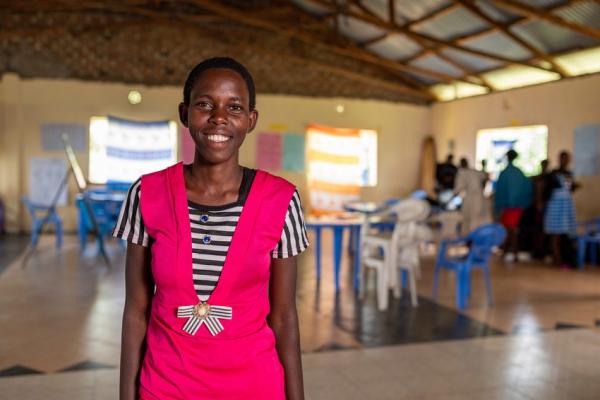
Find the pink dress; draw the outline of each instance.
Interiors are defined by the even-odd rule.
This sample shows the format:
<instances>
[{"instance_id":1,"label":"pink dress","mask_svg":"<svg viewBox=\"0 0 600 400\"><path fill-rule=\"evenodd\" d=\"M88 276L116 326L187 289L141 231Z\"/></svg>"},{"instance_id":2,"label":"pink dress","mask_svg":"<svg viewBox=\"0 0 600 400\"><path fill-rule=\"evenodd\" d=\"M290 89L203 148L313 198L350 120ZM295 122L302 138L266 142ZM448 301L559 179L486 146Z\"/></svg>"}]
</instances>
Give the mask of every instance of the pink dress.
<instances>
[{"instance_id":1,"label":"pink dress","mask_svg":"<svg viewBox=\"0 0 600 400\"><path fill-rule=\"evenodd\" d=\"M218 329L209 330L208 321L191 334L183 329L190 317L178 315L178 309L199 304L193 284L191 235L182 163L163 170L142 177L140 207L147 231L154 242L152 246L152 271L156 286L146 338L147 346L140 377L140 397L145 400L194 399L246 399L285 400L284 373L276 351L274 334L266 322L270 309L268 293L272 250L280 240L288 205L294 193L294 186L287 181L258 170L241 214L228 252L220 279L208 302L215 309L231 307L231 320L218 312L214 314L223 330L213 336Z\"/></svg>"}]
</instances>

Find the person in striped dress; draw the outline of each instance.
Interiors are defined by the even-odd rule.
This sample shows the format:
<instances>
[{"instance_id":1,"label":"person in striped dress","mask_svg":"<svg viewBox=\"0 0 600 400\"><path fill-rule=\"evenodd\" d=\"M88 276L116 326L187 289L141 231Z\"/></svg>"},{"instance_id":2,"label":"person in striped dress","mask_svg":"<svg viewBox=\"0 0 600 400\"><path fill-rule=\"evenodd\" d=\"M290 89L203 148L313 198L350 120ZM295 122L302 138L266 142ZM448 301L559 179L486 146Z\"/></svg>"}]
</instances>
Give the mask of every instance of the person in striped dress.
<instances>
[{"instance_id":1,"label":"person in striped dress","mask_svg":"<svg viewBox=\"0 0 600 400\"><path fill-rule=\"evenodd\" d=\"M147 399L278 399L304 400L297 311L295 303L296 257L309 246L299 192L290 183L266 173L239 165L239 149L248 133L253 130L258 117L253 78L244 66L231 58L214 58L203 61L190 72L184 87L184 98L179 108L181 122L188 127L196 146L194 163L185 166L176 165L158 173L146 175L131 186L112 235L128 242L126 261L126 298L123 319L120 385L120 400ZM173 247L170 243L189 243L180 237L156 228L163 214L164 226L179 226L181 218L171 222L174 214L168 201L174 189L187 200L187 209L177 208L177 216L187 216L191 238L191 272L189 276L198 300L198 305L179 304L176 310L163 313L157 294L188 287L187 274L177 272L182 264L186 268L187 258L166 259L152 246L178 249L188 244ZM236 335L236 325L228 324L226 320L243 321L249 313L240 312L242 306L251 311L269 309L268 318L253 325L261 327L253 333ZM263 293L263 276L267 279L268 296L227 304L224 295L233 288L239 292L248 291L248 285L261 285L260 289L251 293ZM252 249L243 260L239 256L243 243L234 240L237 231L257 235L256 244L243 247ZM278 209L257 208L261 193L268 193L267 183L278 190L273 197ZM243 353L271 342L273 336L275 344L263 350L261 361L246 359ZM234 276L229 268L253 265L256 259L256 269L246 270L250 277ZM155 186L161 176L174 177L171 186ZM251 215L261 215L266 223L250 226ZM181 316L190 317L182 328L177 321ZM281 225L268 219L272 215L280 215ZM268 268L268 275L258 270L265 261ZM164 319L176 318L170 326L162 326ZM224 303L211 304L213 293ZM262 243L274 244L263 253ZM205 357L212 357L215 367L206 367L212 361ZM169 301L176 302L179 298L176 294ZM219 354L214 354L214 348L223 349ZM186 359L192 352L197 359ZM176 235L188 230L178 228ZM234 247L233 258L226 262ZM213 348L197 349L212 344ZM251 190L256 182L259 189ZM243 217L248 203L248 213Z\"/></svg>"},{"instance_id":2,"label":"person in striped dress","mask_svg":"<svg viewBox=\"0 0 600 400\"><path fill-rule=\"evenodd\" d=\"M544 233L551 236L551 240L553 259L555 264L564 268L569 268L567 257L562 250L561 242L565 242L576 233L576 226L575 207L572 195L572 192L579 188L579 184L574 180L573 174L568 168L570 161L570 154L566 151L562 151L559 155L559 168L556 169L549 175L547 187L549 191L549 197L544 218Z\"/></svg>"}]
</instances>

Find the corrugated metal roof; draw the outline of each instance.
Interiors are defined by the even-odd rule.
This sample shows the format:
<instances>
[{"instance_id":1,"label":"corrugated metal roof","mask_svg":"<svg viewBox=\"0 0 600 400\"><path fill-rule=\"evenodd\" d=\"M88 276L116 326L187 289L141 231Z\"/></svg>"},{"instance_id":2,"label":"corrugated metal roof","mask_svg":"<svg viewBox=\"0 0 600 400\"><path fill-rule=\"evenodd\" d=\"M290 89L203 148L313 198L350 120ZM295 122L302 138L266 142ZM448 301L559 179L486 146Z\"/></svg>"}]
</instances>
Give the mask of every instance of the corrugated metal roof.
<instances>
[{"instance_id":1,"label":"corrugated metal roof","mask_svg":"<svg viewBox=\"0 0 600 400\"><path fill-rule=\"evenodd\" d=\"M574 4L572 6L564 8L553 13L567 20L583 25L594 27L600 29L600 4L592 1L587 1Z\"/></svg>"},{"instance_id":2,"label":"corrugated metal roof","mask_svg":"<svg viewBox=\"0 0 600 400\"><path fill-rule=\"evenodd\" d=\"M340 15L338 18L338 30L344 35L356 41L365 41L381 35L386 32L385 30L374 26L351 17L348 17Z\"/></svg>"},{"instance_id":3,"label":"corrugated metal roof","mask_svg":"<svg viewBox=\"0 0 600 400\"><path fill-rule=\"evenodd\" d=\"M522 15L515 14L503 8L495 6L495 5L489 2L489 0L477 0L477 5L485 14L496 20L504 23L508 23L515 20L520 18Z\"/></svg>"},{"instance_id":4,"label":"corrugated metal roof","mask_svg":"<svg viewBox=\"0 0 600 400\"><path fill-rule=\"evenodd\" d=\"M329 14L330 12L327 8L320 5L316 3L314 3L309 0L290 0L306 11L314 15L321 16Z\"/></svg>"},{"instance_id":5,"label":"corrugated metal roof","mask_svg":"<svg viewBox=\"0 0 600 400\"><path fill-rule=\"evenodd\" d=\"M547 8L552 7L556 5L563 4L565 4L569 1L561 0L520 0L518 1L522 3L528 5L532 7L541 8Z\"/></svg>"},{"instance_id":6,"label":"corrugated metal roof","mask_svg":"<svg viewBox=\"0 0 600 400\"><path fill-rule=\"evenodd\" d=\"M414 26L415 31L435 37L439 39L450 39L470 33L476 32L488 26L488 24L465 8L459 8Z\"/></svg>"},{"instance_id":7,"label":"corrugated metal roof","mask_svg":"<svg viewBox=\"0 0 600 400\"><path fill-rule=\"evenodd\" d=\"M458 63L462 65L468 69L474 71L474 72L490 70L491 69L500 67L505 64L500 62L493 60L476 56L457 50L447 48L443 50L442 49L442 53Z\"/></svg>"},{"instance_id":8,"label":"corrugated metal roof","mask_svg":"<svg viewBox=\"0 0 600 400\"><path fill-rule=\"evenodd\" d=\"M524 39L548 53L563 52L567 50L593 46L600 43L591 37L580 34L573 31L542 20L534 20L520 25L512 27L513 32L517 34Z\"/></svg>"},{"instance_id":9,"label":"corrugated metal roof","mask_svg":"<svg viewBox=\"0 0 600 400\"><path fill-rule=\"evenodd\" d=\"M402 35L393 34L382 40L368 46L369 50L385 58L397 60L407 58L421 51L422 47L416 43Z\"/></svg>"},{"instance_id":10,"label":"corrugated metal roof","mask_svg":"<svg viewBox=\"0 0 600 400\"><path fill-rule=\"evenodd\" d=\"M372 0L368 1L362 1L363 6L380 17L383 21L389 21L389 14L387 0ZM354 8L359 11L361 9L355 6ZM347 2L351 4L350 0ZM404 22L402 21L396 21L399 22Z\"/></svg>"},{"instance_id":11,"label":"corrugated metal roof","mask_svg":"<svg viewBox=\"0 0 600 400\"><path fill-rule=\"evenodd\" d=\"M448 5L453 2L449 0L396 0L396 8L397 14L400 14L404 18L408 20L413 20L418 19L434 11ZM366 1L366 3L370 3L370 1Z\"/></svg>"},{"instance_id":12,"label":"corrugated metal roof","mask_svg":"<svg viewBox=\"0 0 600 400\"><path fill-rule=\"evenodd\" d=\"M412 25L410 30L445 41L484 31L489 31L458 41L460 46L485 52L517 61L527 61L537 57L501 31L492 29L485 20L451 0L394 0L396 8L396 23L400 26L428 15L437 10L443 11L433 17ZM531 17L506 9L490 0L474 0L477 6L485 15L505 25L518 20L523 21L509 27L512 32L541 51L552 54L599 46L600 41L539 18ZM497 79L499 87L510 87L557 79L557 74L523 66L507 65L503 62L447 47L441 50L444 55L473 73L496 70L496 73L486 74L492 80ZM584 0L571 3L566 0L518 0L523 4L533 8L547 10L569 21L600 30L600 2L596 0ZM398 60L407 60L423 51L423 47L402 34L390 32L387 38L367 46L367 50L387 59ZM386 30L351 18L340 18L338 25L342 34L356 41L370 40L384 34ZM430 52L409 62L409 65L458 77L465 73L459 68ZM598 62L586 62L591 57L597 57L598 52L590 52L580 57L576 54L562 63L571 71L596 71ZM362 0L363 6L385 21L389 21L389 0ZM337 0L342 10L347 7L359 14L365 12L350 0ZM435 79L414 73L406 73L429 85L436 83ZM311 4L309 0L292 0L298 4ZM312 13L324 12L323 8L318 8ZM465 93L473 90L459 91L453 86L452 90ZM546 62L545 68L550 68Z\"/></svg>"},{"instance_id":13,"label":"corrugated metal roof","mask_svg":"<svg viewBox=\"0 0 600 400\"><path fill-rule=\"evenodd\" d=\"M423 68L440 72L457 77L457 78L463 75L463 71L450 64L437 56L432 54L432 55L425 56L411 62L409 64Z\"/></svg>"},{"instance_id":14,"label":"corrugated metal roof","mask_svg":"<svg viewBox=\"0 0 600 400\"><path fill-rule=\"evenodd\" d=\"M494 54L508 58L512 60L522 60L532 58L534 55L528 50L519 45L513 40L503 33L498 31L480 36L470 40L463 41L463 46Z\"/></svg>"}]
</instances>

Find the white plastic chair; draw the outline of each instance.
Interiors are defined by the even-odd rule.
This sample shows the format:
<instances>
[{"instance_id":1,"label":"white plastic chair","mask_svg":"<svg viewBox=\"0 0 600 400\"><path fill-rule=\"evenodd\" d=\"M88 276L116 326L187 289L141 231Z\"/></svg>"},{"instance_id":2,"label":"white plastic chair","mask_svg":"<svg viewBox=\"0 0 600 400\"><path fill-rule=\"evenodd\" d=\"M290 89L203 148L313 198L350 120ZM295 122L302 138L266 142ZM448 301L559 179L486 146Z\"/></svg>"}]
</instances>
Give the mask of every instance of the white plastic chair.
<instances>
[{"instance_id":1,"label":"white plastic chair","mask_svg":"<svg viewBox=\"0 0 600 400\"><path fill-rule=\"evenodd\" d=\"M411 301L413 306L417 305L416 277L420 265L419 260L419 244L431 237L429 228L418 224L428 217L429 211L429 206L427 202L417 199L406 199L391 207L387 213L395 213L395 226L392 233L375 233L370 231L369 221L364 222L361 232L361 251L363 265L367 268L375 269L377 273L377 301L379 310L386 310L388 306L388 289L393 286L395 298L399 298L401 293L400 282L400 271L405 269L408 273L409 287L411 294ZM366 280L363 275L360 286L360 297L364 299Z\"/></svg>"}]
</instances>

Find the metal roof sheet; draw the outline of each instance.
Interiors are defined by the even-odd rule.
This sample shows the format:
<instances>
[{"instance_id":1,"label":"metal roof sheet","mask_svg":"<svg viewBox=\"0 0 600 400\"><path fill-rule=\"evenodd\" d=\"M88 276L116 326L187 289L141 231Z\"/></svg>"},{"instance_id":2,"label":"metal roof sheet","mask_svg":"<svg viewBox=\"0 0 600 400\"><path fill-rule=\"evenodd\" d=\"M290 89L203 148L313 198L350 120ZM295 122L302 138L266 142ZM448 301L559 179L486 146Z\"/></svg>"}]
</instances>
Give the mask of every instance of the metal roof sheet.
<instances>
[{"instance_id":1,"label":"metal roof sheet","mask_svg":"<svg viewBox=\"0 0 600 400\"><path fill-rule=\"evenodd\" d=\"M563 0L520 0L518 1L522 3L529 6L539 8L547 8L552 7L556 5L567 3L567 1Z\"/></svg>"},{"instance_id":2,"label":"metal roof sheet","mask_svg":"<svg viewBox=\"0 0 600 400\"><path fill-rule=\"evenodd\" d=\"M449 0L396 0L396 12L401 15L404 19L411 20L418 19L432 12L433 11L449 5L453 1ZM369 3L376 0L372 0L365 3Z\"/></svg>"},{"instance_id":3,"label":"metal roof sheet","mask_svg":"<svg viewBox=\"0 0 600 400\"><path fill-rule=\"evenodd\" d=\"M528 50L524 48L502 32L495 31L472 39L463 41L463 46L508 58L512 60L522 60L532 58L534 55Z\"/></svg>"},{"instance_id":4,"label":"metal roof sheet","mask_svg":"<svg viewBox=\"0 0 600 400\"><path fill-rule=\"evenodd\" d=\"M597 40L570 30L542 20L534 20L526 23L517 25L512 28L513 32L534 45L549 53L563 52L568 50L586 47L590 47L595 45L600 44Z\"/></svg>"},{"instance_id":5,"label":"metal roof sheet","mask_svg":"<svg viewBox=\"0 0 600 400\"><path fill-rule=\"evenodd\" d=\"M500 67L504 64L494 60L476 56L454 49L447 48L443 50L442 49L442 53L458 63L475 72L488 70Z\"/></svg>"},{"instance_id":6,"label":"metal roof sheet","mask_svg":"<svg viewBox=\"0 0 600 400\"><path fill-rule=\"evenodd\" d=\"M414 26L415 31L435 37L439 39L446 40L450 39L470 33L476 32L489 26L487 23L467 9L461 8L457 9L421 23Z\"/></svg>"},{"instance_id":7,"label":"metal roof sheet","mask_svg":"<svg viewBox=\"0 0 600 400\"><path fill-rule=\"evenodd\" d=\"M385 58L397 60L407 58L421 51L422 47L405 36L397 34L391 34L386 38L367 47L369 50Z\"/></svg>"},{"instance_id":8,"label":"metal roof sheet","mask_svg":"<svg viewBox=\"0 0 600 400\"><path fill-rule=\"evenodd\" d=\"M521 16L503 8L496 6L488 0L477 0L476 4L485 14L496 20L500 22L507 23L515 20L520 18Z\"/></svg>"},{"instance_id":9,"label":"metal roof sheet","mask_svg":"<svg viewBox=\"0 0 600 400\"><path fill-rule=\"evenodd\" d=\"M437 56L432 54L427 56L421 57L409 63L411 65L444 73L455 77L459 77L463 75L463 71L459 69Z\"/></svg>"},{"instance_id":10,"label":"metal roof sheet","mask_svg":"<svg viewBox=\"0 0 600 400\"><path fill-rule=\"evenodd\" d=\"M338 18L338 30L344 35L356 41L365 41L381 35L387 31L351 17L340 15Z\"/></svg>"},{"instance_id":11,"label":"metal roof sheet","mask_svg":"<svg viewBox=\"0 0 600 400\"><path fill-rule=\"evenodd\" d=\"M600 29L600 4L592 1L588 1L584 2L576 3L573 5L559 10L553 13L569 21L577 23L581 25L585 25Z\"/></svg>"},{"instance_id":12,"label":"metal roof sheet","mask_svg":"<svg viewBox=\"0 0 600 400\"><path fill-rule=\"evenodd\" d=\"M290 0L294 3L306 11L314 15L321 16L329 14L330 12L327 8L323 6L313 2L309 0Z\"/></svg>"}]
</instances>

